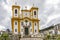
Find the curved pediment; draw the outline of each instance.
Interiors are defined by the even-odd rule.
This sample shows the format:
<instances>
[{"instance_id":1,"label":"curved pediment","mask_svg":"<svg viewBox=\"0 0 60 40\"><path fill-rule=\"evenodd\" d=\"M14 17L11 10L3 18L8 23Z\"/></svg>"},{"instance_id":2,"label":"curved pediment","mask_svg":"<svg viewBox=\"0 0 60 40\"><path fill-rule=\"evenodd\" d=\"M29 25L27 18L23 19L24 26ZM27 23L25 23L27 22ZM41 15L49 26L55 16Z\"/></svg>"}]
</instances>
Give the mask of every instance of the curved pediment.
<instances>
[{"instance_id":1,"label":"curved pediment","mask_svg":"<svg viewBox=\"0 0 60 40\"><path fill-rule=\"evenodd\" d=\"M22 18L22 20L29 19L27 20L37 21L41 21L37 19L33 19L32 17L32 19L27 17L23 17L25 18Z\"/></svg>"}]
</instances>

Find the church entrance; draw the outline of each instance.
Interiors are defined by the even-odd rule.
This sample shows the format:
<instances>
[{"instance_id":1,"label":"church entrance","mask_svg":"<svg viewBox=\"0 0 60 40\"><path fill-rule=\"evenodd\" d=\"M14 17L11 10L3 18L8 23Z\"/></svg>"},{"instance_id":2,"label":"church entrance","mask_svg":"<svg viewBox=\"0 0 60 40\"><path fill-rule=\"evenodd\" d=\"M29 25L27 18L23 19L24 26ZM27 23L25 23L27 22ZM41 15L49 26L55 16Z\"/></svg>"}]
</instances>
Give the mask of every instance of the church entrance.
<instances>
[{"instance_id":1,"label":"church entrance","mask_svg":"<svg viewBox=\"0 0 60 40\"><path fill-rule=\"evenodd\" d=\"M30 34L28 33L29 31L28 27L25 27L25 35L26 35Z\"/></svg>"}]
</instances>

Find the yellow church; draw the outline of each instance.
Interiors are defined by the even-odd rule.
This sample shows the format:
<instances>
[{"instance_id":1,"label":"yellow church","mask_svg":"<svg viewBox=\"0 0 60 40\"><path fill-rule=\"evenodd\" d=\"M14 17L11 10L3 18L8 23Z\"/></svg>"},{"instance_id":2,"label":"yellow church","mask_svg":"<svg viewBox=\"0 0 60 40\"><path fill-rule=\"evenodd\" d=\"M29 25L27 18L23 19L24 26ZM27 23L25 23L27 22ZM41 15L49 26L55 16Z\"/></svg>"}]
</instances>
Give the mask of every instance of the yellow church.
<instances>
[{"instance_id":1,"label":"yellow church","mask_svg":"<svg viewBox=\"0 0 60 40\"><path fill-rule=\"evenodd\" d=\"M28 10L27 8L22 10L21 7L22 6L16 5L12 5L12 18L11 19L12 31L14 34L21 34L21 37L28 36L33 37L33 36L38 34L39 32L39 25L38 12L38 7L33 6Z\"/></svg>"}]
</instances>

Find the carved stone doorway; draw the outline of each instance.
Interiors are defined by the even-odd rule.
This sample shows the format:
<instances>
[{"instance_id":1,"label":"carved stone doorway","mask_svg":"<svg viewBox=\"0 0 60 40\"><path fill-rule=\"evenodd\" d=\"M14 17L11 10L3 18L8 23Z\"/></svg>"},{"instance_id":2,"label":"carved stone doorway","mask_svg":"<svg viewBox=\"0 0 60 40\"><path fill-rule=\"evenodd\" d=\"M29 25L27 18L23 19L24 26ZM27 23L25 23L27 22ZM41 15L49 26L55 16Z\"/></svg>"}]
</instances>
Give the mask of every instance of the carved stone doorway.
<instances>
[{"instance_id":1,"label":"carved stone doorway","mask_svg":"<svg viewBox=\"0 0 60 40\"><path fill-rule=\"evenodd\" d=\"M25 35L28 35L29 34L29 30L28 27L25 27Z\"/></svg>"}]
</instances>

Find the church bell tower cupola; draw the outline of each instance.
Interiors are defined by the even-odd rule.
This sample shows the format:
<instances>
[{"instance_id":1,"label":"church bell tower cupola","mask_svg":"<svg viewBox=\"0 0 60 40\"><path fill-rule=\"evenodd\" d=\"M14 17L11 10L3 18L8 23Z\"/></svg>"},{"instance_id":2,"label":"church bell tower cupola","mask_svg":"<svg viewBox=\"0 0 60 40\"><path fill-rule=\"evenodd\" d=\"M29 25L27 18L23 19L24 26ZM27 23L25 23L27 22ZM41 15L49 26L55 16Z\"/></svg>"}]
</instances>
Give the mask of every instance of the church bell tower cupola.
<instances>
[{"instance_id":1,"label":"church bell tower cupola","mask_svg":"<svg viewBox=\"0 0 60 40\"><path fill-rule=\"evenodd\" d=\"M12 17L19 17L20 13L20 6L16 5L13 5L12 8L12 13L13 13Z\"/></svg>"},{"instance_id":2,"label":"church bell tower cupola","mask_svg":"<svg viewBox=\"0 0 60 40\"><path fill-rule=\"evenodd\" d=\"M37 19L38 19L38 7L35 7L33 3L33 7L31 8L32 18Z\"/></svg>"}]
</instances>

